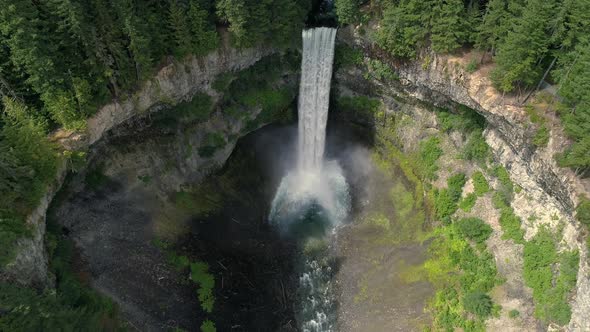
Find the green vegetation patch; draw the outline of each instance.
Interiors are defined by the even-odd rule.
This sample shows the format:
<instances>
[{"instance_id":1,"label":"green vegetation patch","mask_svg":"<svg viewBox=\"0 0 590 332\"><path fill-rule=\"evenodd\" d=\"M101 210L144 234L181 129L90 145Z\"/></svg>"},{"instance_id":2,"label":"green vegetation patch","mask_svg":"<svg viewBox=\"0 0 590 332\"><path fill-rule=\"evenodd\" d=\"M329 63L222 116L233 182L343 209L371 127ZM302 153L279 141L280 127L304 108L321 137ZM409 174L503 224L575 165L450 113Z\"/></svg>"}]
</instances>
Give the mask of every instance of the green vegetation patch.
<instances>
[{"instance_id":1,"label":"green vegetation patch","mask_svg":"<svg viewBox=\"0 0 590 332\"><path fill-rule=\"evenodd\" d=\"M371 98L364 96L343 96L337 99L336 106L339 111L364 118L371 119L375 118L380 109L382 105L381 101L378 99Z\"/></svg>"},{"instance_id":2,"label":"green vegetation patch","mask_svg":"<svg viewBox=\"0 0 590 332\"><path fill-rule=\"evenodd\" d=\"M433 136L419 142L419 147L417 157L417 161L415 166L418 167L417 172L423 179L431 180L435 180L438 176L436 174L439 168L437 162L439 158L443 155L443 151L440 147L440 137Z\"/></svg>"},{"instance_id":3,"label":"green vegetation patch","mask_svg":"<svg viewBox=\"0 0 590 332\"><path fill-rule=\"evenodd\" d=\"M362 50L350 46L344 43L338 43L335 48L334 63L335 68L346 68L361 65L363 64L364 56Z\"/></svg>"},{"instance_id":4,"label":"green vegetation patch","mask_svg":"<svg viewBox=\"0 0 590 332\"><path fill-rule=\"evenodd\" d=\"M176 206L194 215L208 216L209 215L217 212L222 206L222 194L206 181L205 183L191 188L174 193L171 198Z\"/></svg>"},{"instance_id":5,"label":"green vegetation patch","mask_svg":"<svg viewBox=\"0 0 590 332\"><path fill-rule=\"evenodd\" d=\"M393 71L393 69L387 64L377 59L370 59L367 63L367 70L364 75L365 79L374 78L381 81L399 81L399 75Z\"/></svg>"},{"instance_id":6,"label":"green vegetation patch","mask_svg":"<svg viewBox=\"0 0 590 332\"><path fill-rule=\"evenodd\" d=\"M567 301L576 283L578 270L579 256L578 251L571 251L557 252L557 242L554 235L543 227L531 241L524 244L524 278L527 285L533 289L533 296L535 304L535 316L547 323L553 322L559 325L564 325L568 323L571 317L571 309ZM555 270L558 265L559 269Z\"/></svg>"},{"instance_id":7,"label":"green vegetation patch","mask_svg":"<svg viewBox=\"0 0 590 332\"><path fill-rule=\"evenodd\" d=\"M474 193L470 193L460 201L458 207L462 210L466 212L470 212L475 205L477 201L478 196Z\"/></svg>"},{"instance_id":8,"label":"green vegetation patch","mask_svg":"<svg viewBox=\"0 0 590 332\"><path fill-rule=\"evenodd\" d=\"M482 220L478 218L463 218L455 222L455 223L459 231L464 237L469 239L473 241L478 244L480 244L484 242L488 239L492 232L492 228L486 223Z\"/></svg>"},{"instance_id":9,"label":"green vegetation patch","mask_svg":"<svg viewBox=\"0 0 590 332\"><path fill-rule=\"evenodd\" d=\"M472 178L474 187L474 193L478 196L482 196L487 193L490 189L489 184L482 172L478 171L472 174Z\"/></svg>"},{"instance_id":10,"label":"green vegetation patch","mask_svg":"<svg viewBox=\"0 0 590 332\"><path fill-rule=\"evenodd\" d=\"M0 322L0 330L5 331L123 331L119 318L117 306L109 299L92 289L86 281L73 271L74 259L74 244L57 232L62 229L49 218L46 239L50 265L48 270L55 275L56 285L55 289L49 289L42 292L32 288L23 287L12 284L0 283L0 306L3 312Z\"/></svg>"},{"instance_id":11,"label":"green vegetation patch","mask_svg":"<svg viewBox=\"0 0 590 332\"><path fill-rule=\"evenodd\" d=\"M193 96L191 100L186 102L181 102L169 109L157 112L154 116L154 125L164 127L172 128L182 123L203 122L209 119L214 109L212 99L208 94L202 93L198 93Z\"/></svg>"},{"instance_id":12,"label":"green vegetation patch","mask_svg":"<svg viewBox=\"0 0 590 332\"><path fill-rule=\"evenodd\" d=\"M445 223L450 223L451 217L454 214L458 207L458 203L460 199L464 184L466 183L466 179L465 174L461 173L451 176L447 181L447 188L434 191L434 208L437 219L442 221Z\"/></svg>"},{"instance_id":13,"label":"green vegetation patch","mask_svg":"<svg viewBox=\"0 0 590 332\"><path fill-rule=\"evenodd\" d=\"M202 146L198 150L199 156L207 158L213 156L216 151L225 147L227 143L225 137L224 133L218 132L213 133L208 133L206 136Z\"/></svg>"}]
</instances>

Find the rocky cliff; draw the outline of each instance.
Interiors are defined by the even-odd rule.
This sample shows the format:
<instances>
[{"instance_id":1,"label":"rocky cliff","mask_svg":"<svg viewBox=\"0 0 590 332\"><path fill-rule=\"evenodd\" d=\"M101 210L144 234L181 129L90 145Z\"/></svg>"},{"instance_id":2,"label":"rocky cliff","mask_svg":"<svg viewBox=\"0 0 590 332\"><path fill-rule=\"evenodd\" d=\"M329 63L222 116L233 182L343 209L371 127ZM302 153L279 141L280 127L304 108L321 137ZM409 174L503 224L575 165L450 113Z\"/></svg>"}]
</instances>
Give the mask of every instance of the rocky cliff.
<instances>
[{"instance_id":1,"label":"rocky cliff","mask_svg":"<svg viewBox=\"0 0 590 332\"><path fill-rule=\"evenodd\" d=\"M100 108L95 115L88 119L86 129L82 131L72 131L60 130L51 136L66 150L87 151L113 129L136 118L145 117L154 112L163 111L171 106L190 99L198 92L205 93L213 97L214 101L219 98L219 93L210 86L219 74L231 71L237 71L250 66L261 58L274 52L273 48L263 47L244 49L231 48L226 41L217 51L200 58L190 57L180 62L174 62L160 69L154 78L144 83L141 89L122 100L116 100ZM44 244L46 210L63 183L67 170L64 162L59 168L55 181L50 187L35 210L28 216L27 221L33 236L19 240L16 257L13 261L0 269L0 279L25 285L33 285L41 288L51 286L52 282L47 270L48 260ZM207 129L228 129L228 133L240 130L244 123L228 123L218 114L214 114L208 121L199 125L202 130L199 135L193 138L196 144L203 140ZM223 150L206 159L195 156L189 165L204 171L211 167L199 167L202 162L210 166L223 164L233 149L234 141L226 145Z\"/></svg>"},{"instance_id":2,"label":"rocky cliff","mask_svg":"<svg viewBox=\"0 0 590 332\"><path fill-rule=\"evenodd\" d=\"M393 68L399 77L398 82L383 82L373 81L378 90L366 91L369 87L353 83L362 73L349 73L340 78L349 89L380 97L387 100L399 96L409 97L435 106L452 108L459 104L465 105L484 116L488 124L484 136L493 153L494 160L507 168L513 182L524 189L513 198L512 207L522 220L526 240L532 238L543 224L555 230L563 226L563 238L560 245L565 249L577 249L580 254L580 261L576 291L571 301L573 314L568 329L573 331L590 330L590 320L585 313L590 312L590 270L587 247L583 238L582 226L574 218L574 210L580 196L590 192L590 182L579 179L571 170L558 167L553 155L563 150L567 142L559 123L553 118L550 138L546 147L539 148L533 144L534 128L523 106L513 97L504 96L494 89L488 77L490 65L484 66L470 74L466 70L468 56L440 56L427 51L414 61L402 62L390 57L371 42L367 36L350 29L340 31L339 40L364 50L365 57L377 59ZM536 216L532 221L531 214Z\"/></svg>"}]
</instances>

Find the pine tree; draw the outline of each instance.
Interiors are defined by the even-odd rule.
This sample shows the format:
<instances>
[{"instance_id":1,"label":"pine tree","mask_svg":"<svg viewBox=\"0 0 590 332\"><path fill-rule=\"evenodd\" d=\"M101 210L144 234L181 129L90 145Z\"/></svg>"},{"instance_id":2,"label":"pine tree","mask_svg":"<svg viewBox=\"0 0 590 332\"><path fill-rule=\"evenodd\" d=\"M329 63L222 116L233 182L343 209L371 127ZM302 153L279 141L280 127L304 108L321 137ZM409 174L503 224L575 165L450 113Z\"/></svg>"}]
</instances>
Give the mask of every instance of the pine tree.
<instances>
[{"instance_id":1,"label":"pine tree","mask_svg":"<svg viewBox=\"0 0 590 332\"><path fill-rule=\"evenodd\" d=\"M509 31L506 37L499 46L497 55L495 59L497 67L492 74L492 79L500 90L504 92L511 92L517 85L529 86L537 82L542 70L538 65L547 53L550 40L549 30L552 16L554 15L554 3L548 2L541 0L531 0L527 4L522 16L518 21L513 30Z\"/></svg>"},{"instance_id":2,"label":"pine tree","mask_svg":"<svg viewBox=\"0 0 590 332\"><path fill-rule=\"evenodd\" d=\"M340 25L345 25L354 23L359 21L360 17L360 13L358 0L335 0L334 4L337 17L338 17L338 21Z\"/></svg>"},{"instance_id":3,"label":"pine tree","mask_svg":"<svg viewBox=\"0 0 590 332\"><path fill-rule=\"evenodd\" d=\"M183 57L191 53L193 47L192 42L191 27L186 11L178 1L175 0L170 3L169 19L170 25L173 32L173 39L175 46L175 54L179 57Z\"/></svg>"},{"instance_id":4,"label":"pine tree","mask_svg":"<svg viewBox=\"0 0 590 332\"><path fill-rule=\"evenodd\" d=\"M383 14L383 19L381 23L381 28L378 32L377 39L380 46L386 49L394 55L407 58L415 57L417 48L423 45L425 39L429 31L429 15L427 10L428 4L422 1L416 0L401 0L398 5L392 4L388 5Z\"/></svg>"},{"instance_id":5,"label":"pine tree","mask_svg":"<svg viewBox=\"0 0 590 332\"><path fill-rule=\"evenodd\" d=\"M431 20L430 24L431 28L431 33L430 37L432 48L435 52L450 52L460 47L466 36L462 20L464 16L463 0L448 0L434 3L430 10L431 10Z\"/></svg>"},{"instance_id":6,"label":"pine tree","mask_svg":"<svg viewBox=\"0 0 590 332\"><path fill-rule=\"evenodd\" d=\"M192 52L197 55L203 55L218 47L218 37L214 27L211 27L208 19L209 13L200 7L198 0L191 0L188 16L192 35Z\"/></svg>"}]
</instances>

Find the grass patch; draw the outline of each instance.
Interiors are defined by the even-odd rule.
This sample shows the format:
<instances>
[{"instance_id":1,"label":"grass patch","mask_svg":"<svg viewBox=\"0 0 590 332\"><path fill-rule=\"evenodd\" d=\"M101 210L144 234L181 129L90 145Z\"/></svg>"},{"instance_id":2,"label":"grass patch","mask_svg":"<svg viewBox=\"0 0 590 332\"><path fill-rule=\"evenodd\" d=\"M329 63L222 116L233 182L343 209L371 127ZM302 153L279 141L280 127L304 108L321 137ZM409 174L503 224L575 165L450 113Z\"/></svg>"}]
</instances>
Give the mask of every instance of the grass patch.
<instances>
[{"instance_id":1,"label":"grass patch","mask_svg":"<svg viewBox=\"0 0 590 332\"><path fill-rule=\"evenodd\" d=\"M443 155L443 151L440 147L440 137L433 136L419 142L419 146L416 165L418 174L420 174L423 179L431 180L435 180L438 176L436 174L439 168L437 163L438 159Z\"/></svg>"},{"instance_id":2,"label":"grass patch","mask_svg":"<svg viewBox=\"0 0 590 332\"><path fill-rule=\"evenodd\" d=\"M466 183L466 179L465 174L460 173L452 176L447 180L447 187L439 190L435 190L434 195L434 203L435 215L437 219L447 224L450 223L451 217L454 214L458 207L458 203L460 199L464 184Z\"/></svg>"},{"instance_id":3,"label":"grass patch","mask_svg":"<svg viewBox=\"0 0 590 332\"><path fill-rule=\"evenodd\" d=\"M527 285L533 289L533 296L535 304L535 316L546 323L555 323L559 325L564 325L568 323L571 317L571 309L568 303L568 299L576 282L579 262L579 255L577 251L566 251L561 253L557 253L557 242L554 235L546 229L542 228L533 239L524 245L524 278ZM556 266L560 267L556 271Z\"/></svg>"},{"instance_id":4,"label":"grass patch","mask_svg":"<svg viewBox=\"0 0 590 332\"><path fill-rule=\"evenodd\" d=\"M378 112L381 106L381 101L377 99L371 98L364 96L344 96L337 99L336 104L337 109L342 112L352 114L359 115L365 118L374 118Z\"/></svg>"},{"instance_id":5,"label":"grass patch","mask_svg":"<svg viewBox=\"0 0 590 332\"><path fill-rule=\"evenodd\" d=\"M482 172L478 171L473 173L472 178L473 183L474 187L474 194L480 197L487 193L490 189L489 184L486 179Z\"/></svg>"},{"instance_id":6,"label":"grass patch","mask_svg":"<svg viewBox=\"0 0 590 332\"><path fill-rule=\"evenodd\" d=\"M201 262L192 262L190 265L191 274L190 275L191 280L198 285L199 285L198 296L201 306L206 312L210 313L212 312L215 300L214 296L212 292L215 284L215 281L213 275L209 273L209 267L207 263Z\"/></svg>"},{"instance_id":7,"label":"grass patch","mask_svg":"<svg viewBox=\"0 0 590 332\"><path fill-rule=\"evenodd\" d=\"M475 205L477 201L478 196L474 193L470 193L464 198L460 201L458 207L462 210L466 212L470 212Z\"/></svg>"},{"instance_id":8,"label":"grass patch","mask_svg":"<svg viewBox=\"0 0 590 332\"><path fill-rule=\"evenodd\" d=\"M550 132L548 128L544 125L543 125L537 129L533 137L533 144L538 147L546 147L549 141L550 136Z\"/></svg>"}]
</instances>

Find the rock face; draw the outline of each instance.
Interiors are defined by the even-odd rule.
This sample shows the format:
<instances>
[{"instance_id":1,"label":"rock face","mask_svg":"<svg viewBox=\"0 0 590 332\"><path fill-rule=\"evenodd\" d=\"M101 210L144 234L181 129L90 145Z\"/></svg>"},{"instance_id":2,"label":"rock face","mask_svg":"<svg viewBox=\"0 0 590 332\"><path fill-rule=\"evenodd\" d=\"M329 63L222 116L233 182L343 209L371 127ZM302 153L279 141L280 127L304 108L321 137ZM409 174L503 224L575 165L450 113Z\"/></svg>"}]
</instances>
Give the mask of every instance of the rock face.
<instances>
[{"instance_id":1,"label":"rock face","mask_svg":"<svg viewBox=\"0 0 590 332\"><path fill-rule=\"evenodd\" d=\"M129 121L163 109L168 105L174 105L182 101L189 100L198 92L207 93L215 99L220 96L211 86L217 75L230 71L237 71L250 66L263 57L275 53L273 49L262 47L239 50L228 46L227 42L215 52L201 58L190 57L182 62L176 62L162 68L153 79L145 83L141 89L125 100L115 101L102 107L87 122L87 127L85 133L60 130L52 138L67 150L86 150L102 139L110 131L120 125ZM44 243L46 211L55 194L61 187L67 171L63 164L59 169L55 181L34 211L26 218L33 236L19 240L16 257L14 261L0 268L0 280L13 282L23 285L31 285L43 288L53 285L47 269L48 262ZM234 140L207 162L212 165L223 164L233 149ZM219 116L214 116L203 127L211 128L233 125L221 123ZM196 157L191 164L196 167L203 161ZM239 130L243 124L233 124L234 129ZM203 133L195 139L203 140Z\"/></svg>"},{"instance_id":2,"label":"rock face","mask_svg":"<svg viewBox=\"0 0 590 332\"><path fill-rule=\"evenodd\" d=\"M437 106L451 108L461 104L475 110L486 118L488 125L484 135L488 144L492 149L494 160L506 167L510 174L512 181L522 187L521 193L516 195L512 205L517 215L522 219L526 239L532 238L543 224L555 230L563 226L563 238L560 246L564 249L577 249L581 255L576 289L572 301L572 316L568 329L574 331L590 330L590 319L587 315L590 310L590 270L587 247L583 238L581 225L574 220L574 210L580 196L590 191L590 183L582 181L571 171L558 166L552 155L563 150L567 143L559 124L553 121L548 147L538 148L531 142L535 131L524 109L515 98L504 97L494 89L488 77L490 68L485 66L472 74L465 72L466 59L452 56L439 56L431 53L423 54L418 61L402 63L391 58L365 38L350 29L340 31L340 41L363 49L365 54L390 65L399 76L399 82L381 83L372 79L375 89L364 84L361 71L343 73L339 79L344 87L339 87L345 94L349 90L379 97L391 108L394 96L404 96Z\"/></svg>"}]
</instances>

